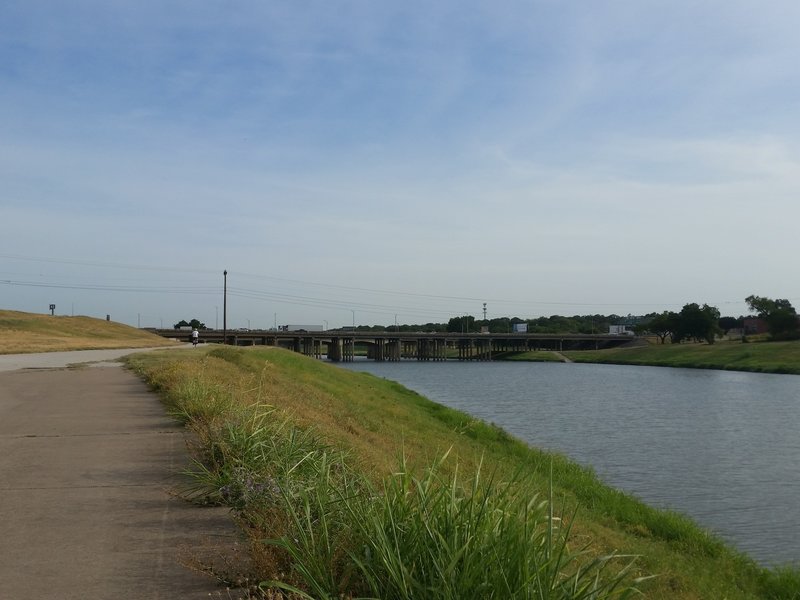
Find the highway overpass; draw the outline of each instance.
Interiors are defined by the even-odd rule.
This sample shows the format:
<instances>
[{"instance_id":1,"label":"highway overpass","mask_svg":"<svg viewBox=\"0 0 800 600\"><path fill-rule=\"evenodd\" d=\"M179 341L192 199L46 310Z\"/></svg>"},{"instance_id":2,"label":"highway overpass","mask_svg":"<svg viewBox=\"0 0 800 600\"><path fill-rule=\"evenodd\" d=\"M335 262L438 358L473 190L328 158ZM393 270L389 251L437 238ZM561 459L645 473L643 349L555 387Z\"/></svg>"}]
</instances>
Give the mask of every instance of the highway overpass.
<instances>
[{"instance_id":1,"label":"highway overpass","mask_svg":"<svg viewBox=\"0 0 800 600\"><path fill-rule=\"evenodd\" d=\"M200 330L200 343L225 343L238 346L264 345L281 347L319 358L325 357L332 361L352 361L360 349L365 351L368 358L379 361L396 361L410 359L425 361L462 360L491 360L501 353L543 350L555 351L610 348L634 342L637 338L625 335L590 334L482 333L386 332L334 330L311 332L303 331L247 330L230 330L224 335L222 330ZM191 330L149 329L156 334L186 342L191 341Z\"/></svg>"}]
</instances>

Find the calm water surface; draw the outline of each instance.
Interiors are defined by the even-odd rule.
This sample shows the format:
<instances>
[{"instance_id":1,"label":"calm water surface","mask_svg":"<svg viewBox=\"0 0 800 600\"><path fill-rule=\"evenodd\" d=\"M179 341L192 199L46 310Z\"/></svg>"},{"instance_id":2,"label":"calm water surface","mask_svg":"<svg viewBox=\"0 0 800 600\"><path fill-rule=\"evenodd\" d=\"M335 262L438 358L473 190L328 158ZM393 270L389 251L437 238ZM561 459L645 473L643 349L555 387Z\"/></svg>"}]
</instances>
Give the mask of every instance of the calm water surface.
<instances>
[{"instance_id":1,"label":"calm water surface","mask_svg":"<svg viewBox=\"0 0 800 600\"><path fill-rule=\"evenodd\" d=\"M395 380L429 398L498 425L532 445L562 452L580 463L592 466L601 478L612 486L631 492L651 505L686 513L765 565L800 561L800 376L755 374L720 371L557 363L423 363L415 362L379 363L363 360L344 366Z\"/></svg>"}]
</instances>

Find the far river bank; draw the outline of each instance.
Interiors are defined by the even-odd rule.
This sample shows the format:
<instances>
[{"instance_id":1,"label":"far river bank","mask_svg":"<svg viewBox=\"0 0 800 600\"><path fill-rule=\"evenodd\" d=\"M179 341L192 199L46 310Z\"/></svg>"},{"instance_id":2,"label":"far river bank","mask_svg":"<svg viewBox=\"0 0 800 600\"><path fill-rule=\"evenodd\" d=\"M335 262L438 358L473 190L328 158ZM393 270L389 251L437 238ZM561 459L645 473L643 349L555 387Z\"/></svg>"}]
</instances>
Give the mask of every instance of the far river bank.
<instances>
[{"instance_id":1,"label":"far river bank","mask_svg":"<svg viewBox=\"0 0 800 600\"><path fill-rule=\"evenodd\" d=\"M582 363L657 366L669 367L784 374L800 374L800 341L778 342L756 342L748 343L725 341L711 345L703 343L671 344L653 344L645 346L627 347L594 351L565 351L561 354L570 361ZM518 353L498 358L502 360L538 362L560 360L556 353L544 351Z\"/></svg>"}]
</instances>

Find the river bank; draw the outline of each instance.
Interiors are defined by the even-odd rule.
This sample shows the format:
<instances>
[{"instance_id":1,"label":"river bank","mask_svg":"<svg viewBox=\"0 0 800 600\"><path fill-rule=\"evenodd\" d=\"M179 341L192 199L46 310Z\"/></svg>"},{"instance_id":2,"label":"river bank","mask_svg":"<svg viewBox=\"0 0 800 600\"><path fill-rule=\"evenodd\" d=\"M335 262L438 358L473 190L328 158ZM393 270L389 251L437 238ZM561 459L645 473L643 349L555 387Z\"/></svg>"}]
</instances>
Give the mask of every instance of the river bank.
<instances>
[{"instance_id":1,"label":"river bank","mask_svg":"<svg viewBox=\"0 0 800 600\"><path fill-rule=\"evenodd\" d=\"M570 546L587 549L587 557L599 558L613 552L638 556L626 577L629 584L639 577L658 576L637 584L647 598L792 598L800 589L800 573L790 570L774 571L762 568L679 514L654 509L630 496L602 484L589 469L581 467L562 456L533 449L494 426L432 402L394 382L347 371L282 350L221 348L193 353L166 353L138 358L132 363L167 398L172 410L191 423L185 408L175 409L176 403L187 400L199 411L212 416L217 429L234 432L243 425L240 408L234 410L235 419L226 426L216 420L226 418L223 404L234 402L239 406L268 405L300 432L312 430L328 446L344 450L362 474L378 484L398 469L398 456L404 456L402 471L421 477L431 462L449 454L440 467L452 474L456 469L465 482L478 472L491 473L500 481L515 473L528 472L541 498L547 498L551 483L556 513L570 520ZM233 509L247 513L247 494L221 496L218 488L207 484L202 494L219 502L234 502ZM263 552L264 531L257 531L253 538L255 556ZM261 565L260 579L272 578L270 563ZM231 466L205 464L223 474L235 471ZM250 478L247 490L257 484L256 479ZM261 474L268 483L274 476ZM215 474L211 481L224 481Z\"/></svg>"},{"instance_id":2,"label":"river bank","mask_svg":"<svg viewBox=\"0 0 800 600\"><path fill-rule=\"evenodd\" d=\"M592 351L565 351L562 355L574 362L657 366L686 368L713 369L782 374L800 374L800 341L780 342L756 342L748 343L725 341L711 345L703 343L669 344L654 344L646 346L626 347ZM542 352L525 352L506 357L505 360L532 361L540 361Z\"/></svg>"},{"instance_id":3,"label":"river bank","mask_svg":"<svg viewBox=\"0 0 800 600\"><path fill-rule=\"evenodd\" d=\"M796 398L800 397L800 378L794 376L714 370L663 368L627 365L536 363L505 361L451 362L432 364L409 361L398 364L359 360L340 367L396 381L438 403L495 424L534 447L553 450L593 469L606 484L636 496L651 506L669 508L689 516L764 566L780 565L800 559L800 507L795 499L800 495L800 482L796 476L800 450L795 440L800 421Z\"/></svg>"}]
</instances>

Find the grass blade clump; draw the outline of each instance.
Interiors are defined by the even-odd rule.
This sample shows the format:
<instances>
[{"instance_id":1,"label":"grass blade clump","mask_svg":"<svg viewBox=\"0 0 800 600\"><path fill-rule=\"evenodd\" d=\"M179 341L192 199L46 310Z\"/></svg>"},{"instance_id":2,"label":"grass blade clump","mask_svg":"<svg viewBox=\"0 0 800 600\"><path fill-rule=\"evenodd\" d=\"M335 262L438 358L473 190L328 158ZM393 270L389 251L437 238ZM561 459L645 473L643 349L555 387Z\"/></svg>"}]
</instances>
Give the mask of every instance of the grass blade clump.
<instances>
[{"instance_id":1,"label":"grass blade clump","mask_svg":"<svg viewBox=\"0 0 800 600\"><path fill-rule=\"evenodd\" d=\"M568 544L571 529L551 514L550 501L536 496L522 478L504 484L481 476L480 471L464 486L456 471L449 480L442 477L438 461L420 478L415 477L401 460L399 471L385 481L380 494L364 480L344 478L323 461L316 482L293 496L284 495L285 509L290 515L290 527L285 536L264 542L288 552L293 561L293 579L284 582L270 581L264 585L290 589L302 589L315 598L365 597L386 599L537 598L589 599L624 598L635 592L626 581L632 561L627 557L612 556L590 559L584 549L573 551Z\"/></svg>"},{"instance_id":2,"label":"grass blade clump","mask_svg":"<svg viewBox=\"0 0 800 600\"><path fill-rule=\"evenodd\" d=\"M440 475L439 464L434 464L420 480L403 468L384 485L384 492L377 500L378 510L368 510L353 521L364 524L361 530L369 549L359 561L368 579L381 587L372 590L379 598L434 598L451 599L471 597L494 598L612 598L627 572L625 567L607 577L604 572L617 557L588 562L582 551L574 552L568 547L569 528L562 528L561 520L551 515L551 503L532 492L522 477L506 483L483 477L479 469L466 486L461 484L457 471L447 480Z\"/></svg>"}]
</instances>

